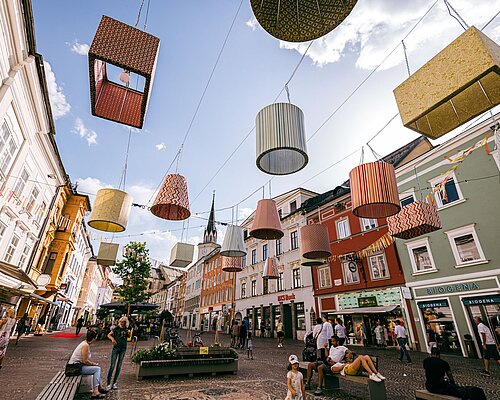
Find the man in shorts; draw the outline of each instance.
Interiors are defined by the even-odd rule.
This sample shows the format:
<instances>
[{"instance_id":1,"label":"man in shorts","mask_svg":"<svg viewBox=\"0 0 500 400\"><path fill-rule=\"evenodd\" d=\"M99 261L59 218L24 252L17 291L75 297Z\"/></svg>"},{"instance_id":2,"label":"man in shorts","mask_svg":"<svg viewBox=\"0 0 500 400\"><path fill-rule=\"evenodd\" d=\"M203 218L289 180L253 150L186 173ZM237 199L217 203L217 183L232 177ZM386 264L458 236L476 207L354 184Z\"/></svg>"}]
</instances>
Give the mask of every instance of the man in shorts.
<instances>
[{"instance_id":1,"label":"man in shorts","mask_svg":"<svg viewBox=\"0 0 500 400\"><path fill-rule=\"evenodd\" d=\"M479 373L485 376L490 376L491 374L489 370L489 359L494 359L500 367L500 358L498 350L494 339L491 331L482 321L481 317L474 317L474 321L477 326L478 332L480 336L482 344L483 354L484 370Z\"/></svg>"}]
</instances>

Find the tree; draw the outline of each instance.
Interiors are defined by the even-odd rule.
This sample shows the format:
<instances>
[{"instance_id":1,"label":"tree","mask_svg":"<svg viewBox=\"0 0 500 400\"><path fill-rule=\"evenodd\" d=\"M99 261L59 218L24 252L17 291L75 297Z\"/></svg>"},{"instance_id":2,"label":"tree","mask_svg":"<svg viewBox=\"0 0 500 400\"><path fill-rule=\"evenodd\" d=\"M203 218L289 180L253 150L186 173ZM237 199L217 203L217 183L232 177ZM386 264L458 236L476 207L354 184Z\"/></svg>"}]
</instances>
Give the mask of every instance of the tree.
<instances>
[{"instance_id":1,"label":"tree","mask_svg":"<svg viewBox=\"0 0 500 400\"><path fill-rule=\"evenodd\" d=\"M131 242L126 246L124 258L115 265L112 270L117 275L122 279L122 284L116 288L117 293L121 296L126 303L138 303L147 300L149 296L147 292L151 265L149 259L149 251L146 247L146 242Z\"/></svg>"}]
</instances>

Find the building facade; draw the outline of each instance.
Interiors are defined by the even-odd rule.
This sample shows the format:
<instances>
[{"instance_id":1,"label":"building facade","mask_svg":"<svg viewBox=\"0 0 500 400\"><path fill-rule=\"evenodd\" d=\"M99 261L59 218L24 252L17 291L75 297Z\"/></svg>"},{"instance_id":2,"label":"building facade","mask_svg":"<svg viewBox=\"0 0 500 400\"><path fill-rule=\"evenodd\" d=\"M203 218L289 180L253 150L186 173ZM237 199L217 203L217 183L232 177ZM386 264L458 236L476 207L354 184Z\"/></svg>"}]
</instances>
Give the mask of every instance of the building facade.
<instances>
[{"instance_id":1,"label":"building facade","mask_svg":"<svg viewBox=\"0 0 500 400\"><path fill-rule=\"evenodd\" d=\"M103 267L98 264L96 257L91 257L87 263L82 285L77 304L79 311L78 317L83 316L85 324L89 323L93 324L96 320L96 314L98 303L98 298L99 288L103 286L103 282L106 277Z\"/></svg>"},{"instance_id":2,"label":"building facade","mask_svg":"<svg viewBox=\"0 0 500 400\"><path fill-rule=\"evenodd\" d=\"M182 317L182 328L187 329L199 329L199 324L200 302L202 283L203 275L204 259L200 258L186 271L186 291L184 305L184 311Z\"/></svg>"}]
</instances>

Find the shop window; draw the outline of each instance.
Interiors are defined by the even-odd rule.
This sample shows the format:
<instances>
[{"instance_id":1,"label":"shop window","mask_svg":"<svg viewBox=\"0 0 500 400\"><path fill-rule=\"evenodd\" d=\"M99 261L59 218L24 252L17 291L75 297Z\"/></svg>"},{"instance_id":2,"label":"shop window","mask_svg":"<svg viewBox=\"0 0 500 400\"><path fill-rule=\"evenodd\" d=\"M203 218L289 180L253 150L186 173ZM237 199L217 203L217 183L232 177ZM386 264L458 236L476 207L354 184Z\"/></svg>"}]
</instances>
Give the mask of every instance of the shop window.
<instances>
[{"instance_id":1,"label":"shop window","mask_svg":"<svg viewBox=\"0 0 500 400\"><path fill-rule=\"evenodd\" d=\"M352 284L359 283L360 281L358 267L357 263L353 261L345 261L341 263L344 280L345 284Z\"/></svg>"},{"instance_id":2,"label":"shop window","mask_svg":"<svg viewBox=\"0 0 500 400\"><path fill-rule=\"evenodd\" d=\"M264 244L262 248L263 256L263 260L265 261L267 259L268 255L268 245L266 244Z\"/></svg>"},{"instance_id":3,"label":"shop window","mask_svg":"<svg viewBox=\"0 0 500 400\"><path fill-rule=\"evenodd\" d=\"M459 266L473 264L478 262L485 261L485 257L481 247L473 224L471 225L445 232L447 235L458 267Z\"/></svg>"},{"instance_id":4,"label":"shop window","mask_svg":"<svg viewBox=\"0 0 500 400\"><path fill-rule=\"evenodd\" d=\"M17 145L9 128L5 121L0 128L0 171L5 175L6 175L10 166L11 162L15 155L17 149Z\"/></svg>"},{"instance_id":5,"label":"shop window","mask_svg":"<svg viewBox=\"0 0 500 400\"><path fill-rule=\"evenodd\" d=\"M303 301L302 303L297 303L295 304L296 310L296 324L297 330L305 330L306 328L305 310Z\"/></svg>"},{"instance_id":6,"label":"shop window","mask_svg":"<svg viewBox=\"0 0 500 400\"><path fill-rule=\"evenodd\" d=\"M337 221L336 222L337 234L337 238L339 239L343 239L350 236L351 235L349 223L349 219L348 218L344 218Z\"/></svg>"},{"instance_id":7,"label":"shop window","mask_svg":"<svg viewBox=\"0 0 500 400\"><path fill-rule=\"evenodd\" d=\"M252 265L256 264L257 260L257 250L255 249L253 249L251 253L252 263L251 261Z\"/></svg>"},{"instance_id":8,"label":"shop window","mask_svg":"<svg viewBox=\"0 0 500 400\"><path fill-rule=\"evenodd\" d=\"M389 272L385 255L386 254L382 253L369 257L368 262L369 260L370 271L372 280L385 279L389 278Z\"/></svg>"},{"instance_id":9,"label":"shop window","mask_svg":"<svg viewBox=\"0 0 500 400\"><path fill-rule=\"evenodd\" d=\"M300 288L301 286L301 279L300 268L296 268L292 270L293 284L293 288Z\"/></svg>"},{"instance_id":10,"label":"shop window","mask_svg":"<svg viewBox=\"0 0 500 400\"><path fill-rule=\"evenodd\" d=\"M281 208L279 209L278 210L278 214L281 220L282 217L283 219L283 212Z\"/></svg>"},{"instance_id":11,"label":"shop window","mask_svg":"<svg viewBox=\"0 0 500 400\"><path fill-rule=\"evenodd\" d=\"M251 296L254 297L257 295L256 290L256 280L252 280L251 283Z\"/></svg>"},{"instance_id":12,"label":"shop window","mask_svg":"<svg viewBox=\"0 0 500 400\"><path fill-rule=\"evenodd\" d=\"M281 255L282 253L282 239L278 239L277 241L276 239L276 255Z\"/></svg>"},{"instance_id":13,"label":"shop window","mask_svg":"<svg viewBox=\"0 0 500 400\"><path fill-rule=\"evenodd\" d=\"M373 229L377 227L377 221L376 219L360 218L362 230L364 231L368 231Z\"/></svg>"},{"instance_id":14,"label":"shop window","mask_svg":"<svg viewBox=\"0 0 500 400\"><path fill-rule=\"evenodd\" d=\"M284 289L284 274L283 272L279 272L278 282L277 283L278 291L283 291Z\"/></svg>"},{"instance_id":15,"label":"shop window","mask_svg":"<svg viewBox=\"0 0 500 400\"><path fill-rule=\"evenodd\" d=\"M436 271L437 269L434 262L428 240L428 238L424 238L419 240L407 243L406 244L408 250L409 256L413 271L416 274L424 272Z\"/></svg>"},{"instance_id":16,"label":"shop window","mask_svg":"<svg viewBox=\"0 0 500 400\"><path fill-rule=\"evenodd\" d=\"M297 248L299 247L298 240L298 235L297 231L292 231L290 235L291 241L291 250L299 249Z\"/></svg>"},{"instance_id":17,"label":"shop window","mask_svg":"<svg viewBox=\"0 0 500 400\"><path fill-rule=\"evenodd\" d=\"M331 280L330 270L329 266L325 266L327 267L322 267L317 269L319 287L320 289L332 287Z\"/></svg>"},{"instance_id":18,"label":"shop window","mask_svg":"<svg viewBox=\"0 0 500 400\"><path fill-rule=\"evenodd\" d=\"M438 208L463 200L463 196L454 173L452 173L449 178L441 189L436 191L435 194L436 204ZM431 181L431 185L434 190L437 185L442 185L444 177L440 176L441 177L436 178Z\"/></svg>"},{"instance_id":19,"label":"shop window","mask_svg":"<svg viewBox=\"0 0 500 400\"><path fill-rule=\"evenodd\" d=\"M19 237L15 235L13 235L7 249L6 253L4 257L4 261L8 263L12 263L11 262L16 250L19 243Z\"/></svg>"}]
</instances>

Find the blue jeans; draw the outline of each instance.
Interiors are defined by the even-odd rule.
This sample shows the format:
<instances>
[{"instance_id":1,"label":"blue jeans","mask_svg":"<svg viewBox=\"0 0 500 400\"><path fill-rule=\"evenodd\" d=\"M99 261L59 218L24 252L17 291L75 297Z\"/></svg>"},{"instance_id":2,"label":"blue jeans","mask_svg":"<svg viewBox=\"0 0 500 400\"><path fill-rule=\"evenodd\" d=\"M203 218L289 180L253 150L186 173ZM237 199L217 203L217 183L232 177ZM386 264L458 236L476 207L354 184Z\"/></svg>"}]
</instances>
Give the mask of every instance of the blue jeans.
<instances>
[{"instance_id":1,"label":"blue jeans","mask_svg":"<svg viewBox=\"0 0 500 400\"><path fill-rule=\"evenodd\" d=\"M400 347L400 351L399 360L402 361L404 356L406 356L407 361L410 362L411 362L410 356L406 348L407 339L405 338L398 338L397 340Z\"/></svg>"},{"instance_id":2,"label":"blue jeans","mask_svg":"<svg viewBox=\"0 0 500 400\"><path fill-rule=\"evenodd\" d=\"M111 380L113 376L113 372L115 369L116 364L116 369L114 378L113 383L116 383L120 373L124 357L126 353L126 347L124 348L117 347L113 347L112 352L110 366L108 372L107 379L108 385L112 384Z\"/></svg>"},{"instance_id":3,"label":"blue jeans","mask_svg":"<svg viewBox=\"0 0 500 400\"><path fill-rule=\"evenodd\" d=\"M100 382L100 378L101 370L99 366L95 366L83 365L82 368L82 375L93 375L93 387L99 386Z\"/></svg>"}]
</instances>

